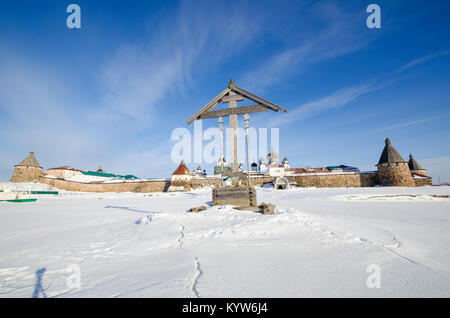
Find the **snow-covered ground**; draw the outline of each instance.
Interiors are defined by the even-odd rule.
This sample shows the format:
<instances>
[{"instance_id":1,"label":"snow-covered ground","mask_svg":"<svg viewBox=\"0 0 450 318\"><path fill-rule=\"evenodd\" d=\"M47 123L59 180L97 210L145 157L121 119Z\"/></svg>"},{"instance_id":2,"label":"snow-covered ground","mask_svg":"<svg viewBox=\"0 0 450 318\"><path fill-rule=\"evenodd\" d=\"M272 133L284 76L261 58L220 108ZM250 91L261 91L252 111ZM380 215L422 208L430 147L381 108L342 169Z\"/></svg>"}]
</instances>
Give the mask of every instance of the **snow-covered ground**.
<instances>
[{"instance_id":1,"label":"snow-covered ground","mask_svg":"<svg viewBox=\"0 0 450 318\"><path fill-rule=\"evenodd\" d=\"M450 187L409 188L292 189L288 190L258 189L258 202L270 202L277 206L276 215L262 215L247 211L238 211L228 207L211 207L199 213L186 212L189 208L211 202L211 192L205 189L185 193L121 194L88 194L64 192L59 197L41 196L36 203L18 203L0 202L0 296L5 297L209 297L430 297L450 297L450 199L434 197L430 194L450 195ZM380 288L368 288L366 281L373 273L366 270L372 263L380 268ZM77 288L67 282L76 282L77 264L80 270L81 286Z\"/></svg>"}]
</instances>

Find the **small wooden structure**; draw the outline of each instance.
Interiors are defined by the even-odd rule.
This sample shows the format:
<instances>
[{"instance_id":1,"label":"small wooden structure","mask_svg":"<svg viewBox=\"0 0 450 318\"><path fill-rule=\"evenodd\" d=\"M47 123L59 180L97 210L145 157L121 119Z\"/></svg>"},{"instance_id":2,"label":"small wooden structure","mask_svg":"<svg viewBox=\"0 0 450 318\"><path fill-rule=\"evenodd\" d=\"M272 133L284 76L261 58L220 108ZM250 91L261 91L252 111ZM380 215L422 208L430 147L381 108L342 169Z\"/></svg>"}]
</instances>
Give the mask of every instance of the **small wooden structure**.
<instances>
[{"instance_id":1,"label":"small wooden structure","mask_svg":"<svg viewBox=\"0 0 450 318\"><path fill-rule=\"evenodd\" d=\"M232 80L230 80L228 87L208 103L190 118L185 122L188 124L195 120L213 118L219 118L219 124L221 135L221 156L220 160L223 160L223 144L222 125L223 121L222 117L230 117L231 172L232 188L221 187L213 190L213 204L216 205L230 204L240 206L252 206L256 205L256 192L254 188L250 187L250 181L247 187L240 187L240 181L244 176L239 172L238 153L238 148L237 115L243 115L246 123L247 141L247 162L249 167L248 148L248 131L249 113L265 112L271 110L276 112L280 110L286 113L285 109L240 88L236 86ZM255 105L237 107L237 102L243 101L246 98L258 104ZM220 103L229 105L229 109L211 110ZM250 178L250 170L248 167L248 173L247 177Z\"/></svg>"},{"instance_id":2,"label":"small wooden structure","mask_svg":"<svg viewBox=\"0 0 450 318\"><path fill-rule=\"evenodd\" d=\"M225 187L221 188L217 188L213 189L212 196L212 205L232 205L240 207L244 207L257 206L256 191L254 187Z\"/></svg>"}]
</instances>

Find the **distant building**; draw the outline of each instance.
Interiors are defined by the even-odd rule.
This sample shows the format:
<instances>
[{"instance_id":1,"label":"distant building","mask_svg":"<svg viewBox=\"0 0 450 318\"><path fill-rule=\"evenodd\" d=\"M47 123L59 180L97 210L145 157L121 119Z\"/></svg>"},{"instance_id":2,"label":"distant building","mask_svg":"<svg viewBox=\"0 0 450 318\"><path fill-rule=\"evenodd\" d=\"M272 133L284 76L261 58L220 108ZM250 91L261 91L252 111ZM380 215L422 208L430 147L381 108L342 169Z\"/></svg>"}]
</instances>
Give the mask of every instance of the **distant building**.
<instances>
[{"instance_id":1,"label":"distant building","mask_svg":"<svg viewBox=\"0 0 450 318\"><path fill-rule=\"evenodd\" d=\"M263 157L262 156L259 160L259 171L262 175L263 174L267 171L267 166Z\"/></svg>"},{"instance_id":2,"label":"distant building","mask_svg":"<svg viewBox=\"0 0 450 318\"><path fill-rule=\"evenodd\" d=\"M285 175L285 169L283 165L277 164L273 164L268 167L267 172L268 175L276 177L283 176Z\"/></svg>"},{"instance_id":3,"label":"distant building","mask_svg":"<svg viewBox=\"0 0 450 318\"><path fill-rule=\"evenodd\" d=\"M304 168L288 168L290 169L285 169L286 173L286 175L296 175L304 173L306 173L306 169Z\"/></svg>"},{"instance_id":4,"label":"distant building","mask_svg":"<svg viewBox=\"0 0 450 318\"><path fill-rule=\"evenodd\" d=\"M206 175L206 170L201 168L201 166L199 165L196 170L195 173L196 176L199 177L205 177Z\"/></svg>"},{"instance_id":5,"label":"distant building","mask_svg":"<svg viewBox=\"0 0 450 318\"><path fill-rule=\"evenodd\" d=\"M192 180L193 176L191 174L185 163L183 159L180 164L177 168L172 174L171 179L173 181L187 181Z\"/></svg>"},{"instance_id":6,"label":"distant building","mask_svg":"<svg viewBox=\"0 0 450 318\"><path fill-rule=\"evenodd\" d=\"M410 154L409 159L410 157L408 164L410 170L413 175L427 176L427 171L414 159L412 154Z\"/></svg>"},{"instance_id":7,"label":"distant building","mask_svg":"<svg viewBox=\"0 0 450 318\"><path fill-rule=\"evenodd\" d=\"M135 180L139 179L139 178L133 175L120 175L109 173L101 172L97 171L81 171L82 176L83 174L83 179L89 181L101 181L114 179L119 180Z\"/></svg>"},{"instance_id":8,"label":"distant building","mask_svg":"<svg viewBox=\"0 0 450 318\"><path fill-rule=\"evenodd\" d=\"M133 175L120 175L109 173L104 172L101 166L95 171L84 171L74 168L70 166L62 166L60 167L50 168L46 170L45 175L77 182L98 182L116 180L138 180L139 178Z\"/></svg>"},{"instance_id":9,"label":"distant building","mask_svg":"<svg viewBox=\"0 0 450 318\"><path fill-rule=\"evenodd\" d=\"M414 181L410 170L408 164L393 146L389 138L386 138L385 142L385 146L381 155L379 161L377 165L378 175L380 185L387 186L416 186Z\"/></svg>"},{"instance_id":10,"label":"distant building","mask_svg":"<svg viewBox=\"0 0 450 318\"><path fill-rule=\"evenodd\" d=\"M290 175L295 175L305 173L329 173L330 171L327 167L313 168L315 167L297 168L291 168L288 158L285 156L280 165L278 162L278 155L272 151L273 152L268 154L265 162L263 156L259 161L259 171L262 175L266 175L274 177L278 177ZM341 167L348 167L346 166L338 166Z\"/></svg>"},{"instance_id":11,"label":"distant building","mask_svg":"<svg viewBox=\"0 0 450 318\"><path fill-rule=\"evenodd\" d=\"M222 157L222 158L218 160L215 167L214 168L214 174L216 175L220 175L221 173L221 169L223 166L223 172L224 174L231 173L232 170L230 165L228 163L227 165L226 159Z\"/></svg>"},{"instance_id":12,"label":"distant building","mask_svg":"<svg viewBox=\"0 0 450 318\"><path fill-rule=\"evenodd\" d=\"M64 178L64 179L73 177L74 175L81 174L81 170L77 169L72 168L74 167L68 166L62 166L60 167L50 168L46 170L46 175L49 175L54 176L60 178Z\"/></svg>"},{"instance_id":13,"label":"distant building","mask_svg":"<svg viewBox=\"0 0 450 318\"><path fill-rule=\"evenodd\" d=\"M327 166L327 169L331 172L358 172L360 171L358 168L345 165L341 165L337 166Z\"/></svg>"},{"instance_id":14,"label":"distant building","mask_svg":"<svg viewBox=\"0 0 450 318\"><path fill-rule=\"evenodd\" d=\"M285 156L283 160L282 159L282 164L285 170L289 169L290 167L289 161L288 160L286 156Z\"/></svg>"},{"instance_id":15,"label":"distant building","mask_svg":"<svg viewBox=\"0 0 450 318\"><path fill-rule=\"evenodd\" d=\"M273 176L279 176L283 175L284 171L284 166L279 164L278 161L278 154L273 151L273 149L271 149L271 153L267 154L266 158L262 157L259 160L259 171L261 174Z\"/></svg>"},{"instance_id":16,"label":"distant building","mask_svg":"<svg viewBox=\"0 0 450 318\"><path fill-rule=\"evenodd\" d=\"M13 174L9 182L28 182L39 181L42 174L42 168L35 157L32 150L25 159L15 166Z\"/></svg>"},{"instance_id":17,"label":"distant building","mask_svg":"<svg viewBox=\"0 0 450 318\"><path fill-rule=\"evenodd\" d=\"M316 167L307 166L305 169L305 173L328 173L330 172L327 167L322 167L314 168Z\"/></svg>"},{"instance_id":18,"label":"distant building","mask_svg":"<svg viewBox=\"0 0 450 318\"><path fill-rule=\"evenodd\" d=\"M274 152L273 148L271 148L271 152L267 155L267 161L268 165L278 165L278 154Z\"/></svg>"}]
</instances>

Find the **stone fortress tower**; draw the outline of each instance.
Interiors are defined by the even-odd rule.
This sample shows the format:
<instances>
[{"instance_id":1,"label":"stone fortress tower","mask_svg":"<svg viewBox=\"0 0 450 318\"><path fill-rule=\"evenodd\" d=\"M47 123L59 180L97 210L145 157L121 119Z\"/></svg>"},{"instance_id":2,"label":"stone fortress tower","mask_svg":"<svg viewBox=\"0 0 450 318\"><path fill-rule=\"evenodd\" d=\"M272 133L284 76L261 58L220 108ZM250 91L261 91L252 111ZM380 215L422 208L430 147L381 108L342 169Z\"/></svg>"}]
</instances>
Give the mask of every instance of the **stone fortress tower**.
<instances>
[{"instance_id":1,"label":"stone fortress tower","mask_svg":"<svg viewBox=\"0 0 450 318\"><path fill-rule=\"evenodd\" d=\"M379 184L383 186L400 186L411 187L415 186L415 182L413 178L408 164L393 146L389 138L386 138L385 142L385 146L382 153L377 165Z\"/></svg>"},{"instance_id":2,"label":"stone fortress tower","mask_svg":"<svg viewBox=\"0 0 450 318\"><path fill-rule=\"evenodd\" d=\"M9 182L28 182L39 181L39 179L42 174L42 168L35 157L32 150L30 153L23 161L16 165L12 176Z\"/></svg>"},{"instance_id":3,"label":"stone fortress tower","mask_svg":"<svg viewBox=\"0 0 450 318\"><path fill-rule=\"evenodd\" d=\"M414 159L412 154L410 154L409 159L410 157L408 164L410 170L413 175L426 176L427 176L427 171Z\"/></svg>"}]
</instances>

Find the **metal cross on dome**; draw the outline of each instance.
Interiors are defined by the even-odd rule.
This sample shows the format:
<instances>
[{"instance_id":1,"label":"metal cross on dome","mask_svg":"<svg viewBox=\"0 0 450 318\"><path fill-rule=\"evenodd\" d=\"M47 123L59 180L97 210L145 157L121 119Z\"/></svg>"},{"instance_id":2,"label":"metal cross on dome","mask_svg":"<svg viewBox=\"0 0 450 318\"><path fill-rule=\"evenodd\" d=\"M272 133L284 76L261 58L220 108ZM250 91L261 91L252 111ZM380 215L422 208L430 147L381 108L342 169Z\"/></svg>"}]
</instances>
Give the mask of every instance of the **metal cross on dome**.
<instances>
[{"instance_id":1,"label":"metal cross on dome","mask_svg":"<svg viewBox=\"0 0 450 318\"><path fill-rule=\"evenodd\" d=\"M188 124L195 120L213 118L219 118L219 123L222 117L228 116L230 119L230 140L232 176L232 184L235 186L239 185L239 180L238 176L239 172L238 159L238 152L237 116L250 113L265 112L271 110L276 112L280 110L287 113L286 109L285 109L238 87L234 83L231 78L228 87L208 103L188 120L185 122ZM243 101L244 97L258 104L247 106L237 107L237 102ZM229 105L229 109L211 110L220 103Z\"/></svg>"}]
</instances>

